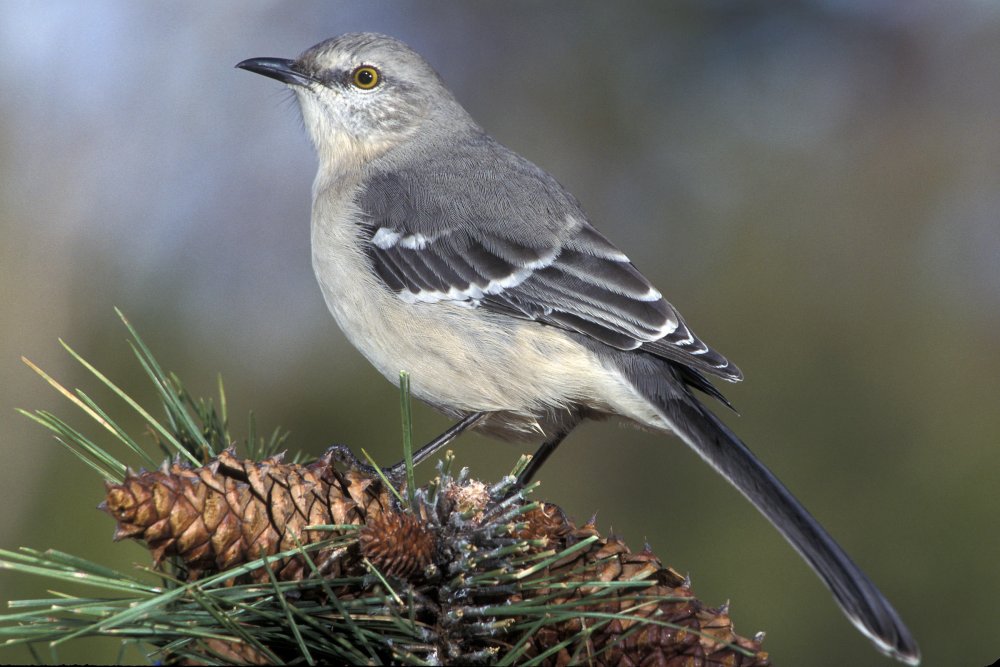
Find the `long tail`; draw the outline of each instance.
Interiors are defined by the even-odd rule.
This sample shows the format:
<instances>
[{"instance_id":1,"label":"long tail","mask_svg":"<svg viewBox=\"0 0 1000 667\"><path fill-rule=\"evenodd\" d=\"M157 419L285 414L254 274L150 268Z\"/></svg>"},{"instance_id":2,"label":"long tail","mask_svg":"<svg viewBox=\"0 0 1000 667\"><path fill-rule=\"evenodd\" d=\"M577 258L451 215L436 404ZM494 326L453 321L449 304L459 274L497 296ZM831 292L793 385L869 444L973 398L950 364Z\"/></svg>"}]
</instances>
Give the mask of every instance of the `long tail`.
<instances>
[{"instance_id":1,"label":"long tail","mask_svg":"<svg viewBox=\"0 0 1000 667\"><path fill-rule=\"evenodd\" d=\"M862 571L854 564L842 549L775 476L730 429L686 391L675 392L667 399L660 393L657 403L675 432L696 452L745 496L782 534L810 565L827 586L850 621L884 653L907 664L918 665L920 660L919 648L894 608Z\"/></svg>"}]
</instances>

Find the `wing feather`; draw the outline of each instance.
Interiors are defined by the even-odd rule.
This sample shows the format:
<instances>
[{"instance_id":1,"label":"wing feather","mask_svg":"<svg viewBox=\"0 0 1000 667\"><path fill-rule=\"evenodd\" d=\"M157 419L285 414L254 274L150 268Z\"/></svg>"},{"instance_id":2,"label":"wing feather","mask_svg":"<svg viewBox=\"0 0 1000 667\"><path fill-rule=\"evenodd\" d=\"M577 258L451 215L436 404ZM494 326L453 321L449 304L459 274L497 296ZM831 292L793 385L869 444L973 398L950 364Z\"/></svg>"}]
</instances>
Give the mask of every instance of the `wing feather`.
<instances>
[{"instance_id":1,"label":"wing feather","mask_svg":"<svg viewBox=\"0 0 1000 667\"><path fill-rule=\"evenodd\" d=\"M695 336L676 311L617 247L587 222L577 203L552 177L494 142L485 150L481 143L493 141L483 135L440 164L425 165L419 170L399 169L374 175L357 200L366 220L362 234L367 255L385 287L411 303L455 302L574 331L616 348L626 350L639 349L731 381L742 378L738 368ZM514 162L488 169L499 153ZM518 203L494 209L483 203L491 201ZM462 166L477 165L463 173Z\"/></svg>"}]
</instances>

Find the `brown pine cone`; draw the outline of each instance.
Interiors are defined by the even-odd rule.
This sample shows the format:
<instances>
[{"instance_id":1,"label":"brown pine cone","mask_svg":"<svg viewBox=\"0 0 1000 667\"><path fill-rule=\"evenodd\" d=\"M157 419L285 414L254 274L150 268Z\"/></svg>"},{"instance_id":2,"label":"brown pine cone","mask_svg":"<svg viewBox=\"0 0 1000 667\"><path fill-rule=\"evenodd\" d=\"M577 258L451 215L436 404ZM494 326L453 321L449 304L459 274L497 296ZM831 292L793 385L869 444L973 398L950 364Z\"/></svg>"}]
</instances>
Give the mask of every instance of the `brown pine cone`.
<instances>
[{"instance_id":1,"label":"brown pine cone","mask_svg":"<svg viewBox=\"0 0 1000 667\"><path fill-rule=\"evenodd\" d=\"M335 469L332 450L310 465L283 464L280 455L257 462L236 459L233 449L227 449L208 465L196 468L177 462L156 471L129 472L122 484L107 483L107 500L99 506L119 522L113 539L135 538L146 541L157 566L167 557L177 557L190 580L296 547L296 541L304 545L333 536L329 531L305 531L306 525L363 524L370 513L381 513L391 500L379 479L352 469L342 474ZM313 559L322 573L338 577L351 562L335 549L317 552ZM272 565L275 575L281 580L295 580L304 576L307 564L297 556ZM250 581L266 581L267 572L259 569L250 574Z\"/></svg>"},{"instance_id":2,"label":"brown pine cone","mask_svg":"<svg viewBox=\"0 0 1000 667\"><path fill-rule=\"evenodd\" d=\"M546 603L552 606L574 606L581 615L573 620L545 626L535 633L529 641L525 658L537 656L570 638L578 638L541 663L554 667L572 664L683 667L764 667L771 664L759 641L746 639L734 633L727 607L710 608L696 598L685 578L663 565L647 546L642 552L634 553L616 537L601 538L592 523L577 528L556 505L542 504L539 508L523 514L528 525L519 533L527 539L546 538L547 547L559 552L589 537L599 537L589 547L557 562L524 582L528 584L535 580L558 582L558 586L531 589L531 596L552 596ZM587 598L600 590L597 586L572 586L576 582L614 582L646 581L652 585L642 588L622 588L597 600ZM583 614L625 614L629 619L606 622L600 618L585 618ZM512 601L530 599L525 595L514 595ZM596 627L590 635L580 634L584 629Z\"/></svg>"},{"instance_id":3,"label":"brown pine cone","mask_svg":"<svg viewBox=\"0 0 1000 667\"><path fill-rule=\"evenodd\" d=\"M391 511L371 514L359 534L359 543L362 555L368 558L382 573L405 579L413 578L434 562L438 545L437 531L424 519L409 512Z\"/></svg>"}]
</instances>

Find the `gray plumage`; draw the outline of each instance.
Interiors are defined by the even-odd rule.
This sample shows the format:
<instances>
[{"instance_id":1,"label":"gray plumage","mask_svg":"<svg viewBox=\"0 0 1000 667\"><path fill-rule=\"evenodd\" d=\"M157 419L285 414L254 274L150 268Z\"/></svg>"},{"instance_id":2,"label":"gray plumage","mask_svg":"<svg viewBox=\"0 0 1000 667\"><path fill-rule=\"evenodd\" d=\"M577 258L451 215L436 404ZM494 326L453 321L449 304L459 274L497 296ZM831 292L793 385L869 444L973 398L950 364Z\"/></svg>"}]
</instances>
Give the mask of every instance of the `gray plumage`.
<instances>
[{"instance_id":1,"label":"gray plumage","mask_svg":"<svg viewBox=\"0 0 1000 667\"><path fill-rule=\"evenodd\" d=\"M589 224L577 201L548 174L502 146L476 127L476 131L460 137L448 137L442 146L416 157L412 164L398 164L372 171L357 201L366 221L367 253L376 272L391 290L410 303L454 301L583 333L620 350L640 348L732 381L742 377L737 368L694 336L677 312L635 267L623 253Z\"/></svg>"},{"instance_id":2,"label":"gray plumage","mask_svg":"<svg viewBox=\"0 0 1000 667\"><path fill-rule=\"evenodd\" d=\"M678 313L622 253L590 224L578 201L546 172L496 142L468 116L430 66L407 46L392 38L367 33L344 35L312 47L295 60L264 58L245 61L238 66L284 81L295 92L320 164L313 190L312 242L314 268L328 307L347 337L391 382L403 368L411 373L413 394L450 415L463 418L486 413L475 427L506 438L545 437L531 473L582 418L614 416L643 427L675 433L737 488L770 520L821 577L851 621L884 652L911 665L920 661L917 646L893 608L832 539L749 449L692 395L692 387L724 400L705 375L735 382L743 377L737 367L697 338Z\"/></svg>"}]
</instances>

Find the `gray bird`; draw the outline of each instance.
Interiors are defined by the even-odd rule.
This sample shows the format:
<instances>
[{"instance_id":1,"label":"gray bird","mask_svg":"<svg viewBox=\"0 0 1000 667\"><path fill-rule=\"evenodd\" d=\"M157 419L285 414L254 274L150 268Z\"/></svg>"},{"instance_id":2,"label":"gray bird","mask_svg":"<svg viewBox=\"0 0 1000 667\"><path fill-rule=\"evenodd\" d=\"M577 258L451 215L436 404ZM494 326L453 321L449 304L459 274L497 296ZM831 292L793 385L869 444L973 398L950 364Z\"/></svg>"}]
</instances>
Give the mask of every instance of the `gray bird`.
<instances>
[{"instance_id":1,"label":"gray bird","mask_svg":"<svg viewBox=\"0 0 1000 667\"><path fill-rule=\"evenodd\" d=\"M313 266L329 309L351 343L389 380L397 384L401 368L411 372L413 395L461 421L418 453L418 460L471 426L506 439L540 439L544 442L518 482L525 483L581 419L613 416L642 427L675 434L751 501L816 571L850 620L885 653L908 664L919 664L919 648L891 604L782 484L725 425L694 397L692 388L725 401L707 376L738 382L742 372L697 337L674 308L617 247L591 225L579 202L545 171L495 141L466 112L428 63L406 45L385 35L346 34L311 47L296 60L256 57L236 66L285 82L297 96L305 126L318 153L319 169L314 183L311 233Z\"/></svg>"}]
</instances>

